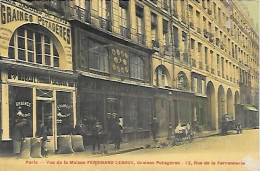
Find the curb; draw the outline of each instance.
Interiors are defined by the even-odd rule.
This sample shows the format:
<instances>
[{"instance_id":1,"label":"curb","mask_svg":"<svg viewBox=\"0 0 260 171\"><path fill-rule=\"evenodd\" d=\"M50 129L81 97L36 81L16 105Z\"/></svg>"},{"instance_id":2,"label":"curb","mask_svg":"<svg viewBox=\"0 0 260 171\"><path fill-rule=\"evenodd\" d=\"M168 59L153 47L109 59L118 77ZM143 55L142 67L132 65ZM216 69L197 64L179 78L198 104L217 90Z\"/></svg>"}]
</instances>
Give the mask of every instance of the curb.
<instances>
[{"instance_id":1,"label":"curb","mask_svg":"<svg viewBox=\"0 0 260 171\"><path fill-rule=\"evenodd\" d=\"M123 150L111 152L107 152L109 153L105 155L108 156L112 155L125 153L139 150L144 149L144 146L140 146L140 147L131 148Z\"/></svg>"}]
</instances>

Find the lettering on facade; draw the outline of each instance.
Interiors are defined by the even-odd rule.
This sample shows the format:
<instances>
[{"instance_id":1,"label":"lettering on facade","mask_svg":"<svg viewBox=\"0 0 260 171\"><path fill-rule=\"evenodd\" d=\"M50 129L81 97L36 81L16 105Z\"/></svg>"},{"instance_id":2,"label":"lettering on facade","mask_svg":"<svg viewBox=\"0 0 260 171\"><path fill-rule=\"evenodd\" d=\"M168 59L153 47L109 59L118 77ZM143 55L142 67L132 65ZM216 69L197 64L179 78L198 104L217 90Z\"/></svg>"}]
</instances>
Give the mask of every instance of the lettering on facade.
<instances>
[{"instance_id":1,"label":"lettering on facade","mask_svg":"<svg viewBox=\"0 0 260 171\"><path fill-rule=\"evenodd\" d=\"M25 72L19 72L14 70L10 70L9 75L8 73L8 78L10 79L23 81L37 83L50 84L64 86L74 87L74 81L70 79L66 79L54 76L41 74L37 74Z\"/></svg>"},{"instance_id":2,"label":"lettering on facade","mask_svg":"<svg viewBox=\"0 0 260 171\"><path fill-rule=\"evenodd\" d=\"M1 4L1 24L5 25L6 24L17 21L21 21L33 23L36 23L45 27L52 31L58 35L66 42L69 44L71 43L70 37L71 35L71 29L66 26L63 25L67 23L65 21L61 23L57 23L62 21L62 20L50 15L45 14L44 16L40 11L39 11L30 7L28 7L24 4L21 6L21 4L17 6L14 2L14 6L10 6L6 4ZM22 8L20 7L27 9L30 12L20 10L19 7Z\"/></svg>"},{"instance_id":3,"label":"lettering on facade","mask_svg":"<svg viewBox=\"0 0 260 171\"><path fill-rule=\"evenodd\" d=\"M17 116L22 117L28 117L32 114L30 112L26 113L23 111L30 111L31 107L31 102L25 101L16 101L15 105L18 109L17 110Z\"/></svg>"}]
</instances>

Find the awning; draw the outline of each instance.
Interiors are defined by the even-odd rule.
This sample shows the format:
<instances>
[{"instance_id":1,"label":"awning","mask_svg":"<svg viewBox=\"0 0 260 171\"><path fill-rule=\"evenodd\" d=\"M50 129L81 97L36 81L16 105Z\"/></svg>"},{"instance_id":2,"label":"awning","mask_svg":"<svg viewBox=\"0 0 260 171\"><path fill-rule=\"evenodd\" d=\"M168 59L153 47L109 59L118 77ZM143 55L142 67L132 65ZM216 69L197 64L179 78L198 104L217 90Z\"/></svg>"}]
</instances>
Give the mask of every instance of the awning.
<instances>
[{"instance_id":1,"label":"awning","mask_svg":"<svg viewBox=\"0 0 260 171\"><path fill-rule=\"evenodd\" d=\"M257 111L255 112L259 111L253 106L249 104L245 104L244 106L244 110Z\"/></svg>"}]
</instances>

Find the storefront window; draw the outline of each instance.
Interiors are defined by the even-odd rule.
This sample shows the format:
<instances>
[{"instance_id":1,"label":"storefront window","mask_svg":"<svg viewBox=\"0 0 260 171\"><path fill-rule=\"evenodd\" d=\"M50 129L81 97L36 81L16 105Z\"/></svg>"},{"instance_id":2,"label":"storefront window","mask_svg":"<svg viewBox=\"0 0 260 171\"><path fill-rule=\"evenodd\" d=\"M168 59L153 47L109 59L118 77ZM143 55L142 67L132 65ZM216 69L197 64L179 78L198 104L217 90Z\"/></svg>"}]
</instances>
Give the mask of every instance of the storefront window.
<instances>
[{"instance_id":1,"label":"storefront window","mask_svg":"<svg viewBox=\"0 0 260 171\"><path fill-rule=\"evenodd\" d=\"M27 137L31 137L33 136L32 129L32 123L33 119L32 110L33 106L32 108L32 90L31 88L17 87L10 86L9 89L9 110L10 116L9 120L10 128L10 133L11 137L12 135L13 128L16 122L22 118L24 118L27 120L27 124L25 128L25 136Z\"/></svg>"},{"instance_id":2,"label":"storefront window","mask_svg":"<svg viewBox=\"0 0 260 171\"><path fill-rule=\"evenodd\" d=\"M58 135L62 135L71 134L73 133L73 108L72 97L72 93L68 92L57 92L57 123Z\"/></svg>"}]
</instances>

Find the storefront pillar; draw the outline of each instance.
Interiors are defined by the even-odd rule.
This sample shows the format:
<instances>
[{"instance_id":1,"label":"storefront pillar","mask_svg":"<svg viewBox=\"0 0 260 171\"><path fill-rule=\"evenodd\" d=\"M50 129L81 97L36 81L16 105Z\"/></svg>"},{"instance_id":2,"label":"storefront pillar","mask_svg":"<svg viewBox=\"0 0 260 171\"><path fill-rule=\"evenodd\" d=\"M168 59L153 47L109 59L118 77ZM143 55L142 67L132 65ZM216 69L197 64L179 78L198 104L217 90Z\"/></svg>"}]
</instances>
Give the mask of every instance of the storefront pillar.
<instances>
[{"instance_id":1,"label":"storefront pillar","mask_svg":"<svg viewBox=\"0 0 260 171\"><path fill-rule=\"evenodd\" d=\"M56 93L57 94L56 90L53 91L54 103L53 112L54 112L53 116L53 120L54 132L53 131L54 139L54 146L56 151L57 149L57 133L58 135L57 126L57 116L56 118L57 114L57 106L56 108L57 104L57 97Z\"/></svg>"},{"instance_id":2,"label":"storefront pillar","mask_svg":"<svg viewBox=\"0 0 260 171\"><path fill-rule=\"evenodd\" d=\"M72 96L73 100L73 124L75 127L77 118L76 109L76 93L74 90L72 94L73 94L73 98Z\"/></svg>"},{"instance_id":3,"label":"storefront pillar","mask_svg":"<svg viewBox=\"0 0 260 171\"><path fill-rule=\"evenodd\" d=\"M36 89L34 86L33 91L33 106L32 104L33 108L33 114L32 112L33 118L32 116L33 120L33 137L37 136L36 135L37 127L37 119L36 112L37 114L36 110L37 112L36 108L37 109L36 103L37 105L36 96Z\"/></svg>"},{"instance_id":4,"label":"storefront pillar","mask_svg":"<svg viewBox=\"0 0 260 171\"><path fill-rule=\"evenodd\" d=\"M2 108L1 114L2 112L2 130L3 128L2 140L10 139L9 134L10 136L9 129L9 88L7 82L8 76L7 72L2 70L1 76L2 82L2 106L1 110Z\"/></svg>"}]
</instances>

